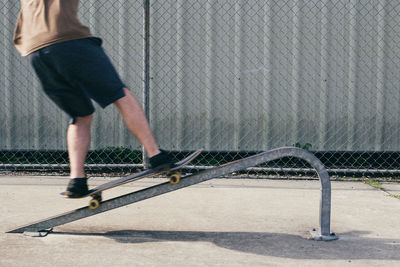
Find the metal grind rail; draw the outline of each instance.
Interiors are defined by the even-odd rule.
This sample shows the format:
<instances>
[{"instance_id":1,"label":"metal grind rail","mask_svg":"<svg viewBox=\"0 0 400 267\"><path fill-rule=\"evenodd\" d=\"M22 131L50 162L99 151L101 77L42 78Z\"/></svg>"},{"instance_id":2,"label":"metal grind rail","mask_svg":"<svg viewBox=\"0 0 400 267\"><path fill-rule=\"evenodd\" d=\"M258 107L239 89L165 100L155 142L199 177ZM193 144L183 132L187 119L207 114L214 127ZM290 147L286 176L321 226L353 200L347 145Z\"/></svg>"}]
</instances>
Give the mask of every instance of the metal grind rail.
<instances>
[{"instance_id":1,"label":"metal grind rail","mask_svg":"<svg viewBox=\"0 0 400 267\"><path fill-rule=\"evenodd\" d=\"M228 174L274 160L286 157L292 157L304 160L310 164L316 171L321 183L321 192L319 216L319 228L311 231L312 236L314 240L319 240L328 241L338 239L336 235L330 232L331 200L331 187L330 178L327 171L319 159L315 157L312 153L302 149L291 147L284 147L275 149L229 163L191 175L182 178L178 184L172 185L168 182L163 183L101 202L100 206L94 210L85 207L29 224L9 231L8 233L25 233L41 235L40 233L46 233L48 229L91 216L140 201L164 194Z\"/></svg>"}]
</instances>

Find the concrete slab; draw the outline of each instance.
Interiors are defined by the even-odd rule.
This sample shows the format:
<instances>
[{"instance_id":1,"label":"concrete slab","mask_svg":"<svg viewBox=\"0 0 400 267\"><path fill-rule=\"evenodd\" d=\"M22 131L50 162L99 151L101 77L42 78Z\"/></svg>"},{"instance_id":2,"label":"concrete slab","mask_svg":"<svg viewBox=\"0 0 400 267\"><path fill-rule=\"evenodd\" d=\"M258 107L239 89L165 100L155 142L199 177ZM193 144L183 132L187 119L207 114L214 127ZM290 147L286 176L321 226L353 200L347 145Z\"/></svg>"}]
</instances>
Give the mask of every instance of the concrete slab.
<instances>
[{"instance_id":1,"label":"concrete slab","mask_svg":"<svg viewBox=\"0 0 400 267\"><path fill-rule=\"evenodd\" d=\"M400 200L389 196L385 192L362 183L346 182L332 182L332 211L331 230L339 235L340 240L329 242L310 241L308 231L318 226L319 212L320 185L318 181L287 181L236 179L217 179L71 223L55 228L54 232L43 238L33 238L18 234L4 234L12 228L87 205L89 199L67 200L58 196L67 183L67 178L51 177L20 177L0 176L0 266L65 266L69 265L88 266L289 266L344 266L400 266ZM105 192L105 198L110 198L165 181L165 179L147 179L116 188ZM92 185L104 183L103 177L90 180Z\"/></svg>"}]
</instances>

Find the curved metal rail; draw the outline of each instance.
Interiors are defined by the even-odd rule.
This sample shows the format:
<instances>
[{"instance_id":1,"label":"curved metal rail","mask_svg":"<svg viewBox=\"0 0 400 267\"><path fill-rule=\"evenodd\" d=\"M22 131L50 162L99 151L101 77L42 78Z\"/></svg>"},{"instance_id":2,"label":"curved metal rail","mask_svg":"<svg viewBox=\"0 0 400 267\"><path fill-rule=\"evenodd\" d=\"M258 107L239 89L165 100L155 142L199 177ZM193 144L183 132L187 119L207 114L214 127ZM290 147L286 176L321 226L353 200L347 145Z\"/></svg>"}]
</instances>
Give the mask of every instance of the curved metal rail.
<instances>
[{"instance_id":1,"label":"curved metal rail","mask_svg":"<svg viewBox=\"0 0 400 267\"><path fill-rule=\"evenodd\" d=\"M39 233L51 228L110 210L160 195L193 185L199 183L228 174L274 160L286 157L293 157L301 159L309 163L316 171L321 183L320 215L319 220L319 229L311 231L313 239L327 241L339 238L330 231L331 199L331 185L328 173L320 160L311 153L299 148L289 147L282 147L232 162L210 169L205 170L195 174L187 176L181 179L180 183L173 185L167 182L150 187L124 195L102 202L99 208L95 210L91 210L87 207L85 207L52 217L27 225L9 231L9 233Z\"/></svg>"}]
</instances>

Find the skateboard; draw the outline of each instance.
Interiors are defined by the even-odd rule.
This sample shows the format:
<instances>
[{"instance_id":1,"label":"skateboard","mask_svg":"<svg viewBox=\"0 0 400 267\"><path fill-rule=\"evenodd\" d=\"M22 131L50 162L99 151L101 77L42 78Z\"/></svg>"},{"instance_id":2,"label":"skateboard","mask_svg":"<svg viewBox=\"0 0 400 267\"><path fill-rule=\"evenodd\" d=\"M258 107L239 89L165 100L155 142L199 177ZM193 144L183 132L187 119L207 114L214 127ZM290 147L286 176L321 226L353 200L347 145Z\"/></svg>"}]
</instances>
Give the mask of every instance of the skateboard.
<instances>
[{"instance_id":1,"label":"skateboard","mask_svg":"<svg viewBox=\"0 0 400 267\"><path fill-rule=\"evenodd\" d=\"M170 184L175 184L179 183L181 176L179 170L188 164L198 156L198 155L204 150L200 149L191 154L187 157L176 163L174 163L173 167L167 170L157 171L150 169L134 174L112 181L106 183L89 190L87 194L77 198L82 198L90 196L93 198L89 202L89 209L93 210L98 208L102 200L102 191L104 191L115 187L147 177L148 177L163 173L168 173L167 175L169 179ZM61 195L69 199L66 192L62 192Z\"/></svg>"}]
</instances>

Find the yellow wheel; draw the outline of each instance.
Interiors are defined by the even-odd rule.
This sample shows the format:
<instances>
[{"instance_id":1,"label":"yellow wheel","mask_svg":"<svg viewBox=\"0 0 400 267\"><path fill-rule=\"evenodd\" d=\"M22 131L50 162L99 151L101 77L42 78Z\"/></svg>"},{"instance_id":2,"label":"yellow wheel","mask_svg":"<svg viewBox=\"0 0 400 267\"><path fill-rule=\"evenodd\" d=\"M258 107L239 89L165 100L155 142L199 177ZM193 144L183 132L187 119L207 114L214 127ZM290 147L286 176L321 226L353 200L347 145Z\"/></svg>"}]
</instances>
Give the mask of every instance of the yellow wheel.
<instances>
[{"instance_id":1,"label":"yellow wheel","mask_svg":"<svg viewBox=\"0 0 400 267\"><path fill-rule=\"evenodd\" d=\"M100 204L99 200L95 199L93 199L89 201L89 209L94 210L98 208Z\"/></svg>"},{"instance_id":2,"label":"yellow wheel","mask_svg":"<svg viewBox=\"0 0 400 267\"><path fill-rule=\"evenodd\" d=\"M173 185L178 183L180 182L181 174L179 173L176 173L169 175L169 178L170 184L174 184Z\"/></svg>"}]
</instances>

